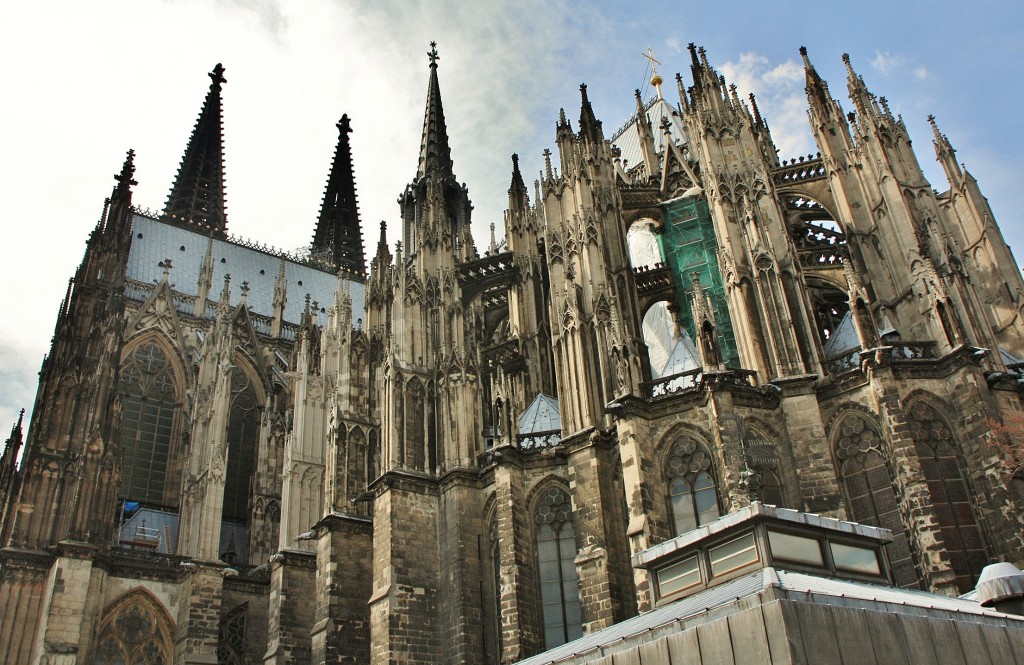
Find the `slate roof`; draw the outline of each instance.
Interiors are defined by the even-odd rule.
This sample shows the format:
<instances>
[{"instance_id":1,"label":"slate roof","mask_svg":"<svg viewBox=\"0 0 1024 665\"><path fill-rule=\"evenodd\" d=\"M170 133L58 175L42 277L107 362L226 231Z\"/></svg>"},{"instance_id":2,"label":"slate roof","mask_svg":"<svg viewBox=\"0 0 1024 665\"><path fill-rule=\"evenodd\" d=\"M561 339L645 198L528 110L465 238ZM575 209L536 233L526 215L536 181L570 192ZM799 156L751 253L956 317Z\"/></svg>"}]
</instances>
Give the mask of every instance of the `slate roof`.
<instances>
[{"instance_id":1,"label":"slate roof","mask_svg":"<svg viewBox=\"0 0 1024 665\"><path fill-rule=\"evenodd\" d=\"M687 141L681 114L670 104L663 99L656 98L647 103L646 112L651 124L656 150L660 155L664 149L664 133L661 127L662 119L668 117L671 127L670 132L677 145L684 145ZM636 125L637 117L635 113L611 138L611 143L620 149L621 157L624 161L628 160L627 169L630 170L643 162L643 154L641 149L638 131Z\"/></svg>"},{"instance_id":2,"label":"slate roof","mask_svg":"<svg viewBox=\"0 0 1024 665\"><path fill-rule=\"evenodd\" d=\"M539 394L519 419L519 433L523 435L541 432L561 431L561 424L558 400L543 394Z\"/></svg>"}]
</instances>

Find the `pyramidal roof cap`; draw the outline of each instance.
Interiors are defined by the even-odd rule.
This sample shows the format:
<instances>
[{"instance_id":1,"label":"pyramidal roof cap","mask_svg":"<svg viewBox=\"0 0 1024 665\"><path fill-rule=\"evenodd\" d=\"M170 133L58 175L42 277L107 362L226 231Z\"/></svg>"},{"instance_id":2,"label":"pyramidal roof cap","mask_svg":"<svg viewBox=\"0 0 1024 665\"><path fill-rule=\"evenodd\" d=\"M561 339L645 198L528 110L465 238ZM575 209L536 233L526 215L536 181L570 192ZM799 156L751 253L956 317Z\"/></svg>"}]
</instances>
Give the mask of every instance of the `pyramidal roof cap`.
<instances>
[{"instance_id":1,"label":"pyramidal roof cap","mask_svg":"<svg viewBox=\"0 0 1024 665\"><path fill-rule=\"evenodd\" d=\"M441 175L453 175L453 165L444 115L437 73L439 55L436 48L437 42L430 42L431 49L427 54L430 60L430 72L419 161L417 172L417 179L435 171Z\"/></svg>"},{"instance_id":2,"label":"pyramidal roof cap","mask_svg":"<svg viewBox=\"0 0 1024 665\"><path fill-rule=\"evenodd\" d=\"M222 113L221 90L225 82L224 68L219 62L209 74L211 81L210 87L181 161L179 169L164 209L164 217L173 223L184 225L192 224L211 229L222 238L226 233L226 206L224 184Z\"/></svg>"}]
</instances>

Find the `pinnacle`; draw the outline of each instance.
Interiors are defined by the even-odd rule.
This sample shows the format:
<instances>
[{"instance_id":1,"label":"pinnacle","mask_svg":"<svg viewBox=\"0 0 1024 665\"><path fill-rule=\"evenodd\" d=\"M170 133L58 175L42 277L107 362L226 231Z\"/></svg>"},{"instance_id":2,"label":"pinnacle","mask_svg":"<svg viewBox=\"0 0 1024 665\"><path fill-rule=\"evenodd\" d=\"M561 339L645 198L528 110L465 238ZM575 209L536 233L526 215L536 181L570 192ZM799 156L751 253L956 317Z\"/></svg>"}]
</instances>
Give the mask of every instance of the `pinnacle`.
<instances>
[{"instance_id":1,"label":"pinnacle","mask_svg":"<svg viewBox=\"0 0 1024 665\"><path fill-rule=\"evenodd\" d=\"M441 175L453 176L452 170L453 166L444 115L437 72L437 59L436 42L431 42L431 51L427 54L430 58L430 73L425 111L417 178L421 178L431 172L439 171Z\"/></svg>"},{"instance_id":2,"label":"pinnacle","mask_svg":"<svg viewBox=\"0 0 1024 665\"><path fill-rule=\"evenodd\" d=\"M349 118L345 113L336 124L339 135L311 247L328 255L334 268L361 274L365 272L365 265L357 198L349 137L352 130Z\"/></svg>"}]
</instances>

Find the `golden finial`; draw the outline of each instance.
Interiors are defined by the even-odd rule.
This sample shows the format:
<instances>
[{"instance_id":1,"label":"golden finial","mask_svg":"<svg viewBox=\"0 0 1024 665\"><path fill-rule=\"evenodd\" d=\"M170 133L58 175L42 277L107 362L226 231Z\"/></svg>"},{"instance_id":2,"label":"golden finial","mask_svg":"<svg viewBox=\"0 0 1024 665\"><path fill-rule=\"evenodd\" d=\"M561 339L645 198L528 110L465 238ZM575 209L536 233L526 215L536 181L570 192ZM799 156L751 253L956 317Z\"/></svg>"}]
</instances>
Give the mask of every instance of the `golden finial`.
<instances>
[{"instance_id":1,"label":"golden finial","mask_svg":"<svg viewBox=\"0 0 1024 665\"><path fill-rule=\"evenodd\" d=\"M654 58L652 49L649 46L646 53L641 53L642 56L646 58L651 62L652 74L650 82L656 89L659 99L663 99L661 87L663 80L661 76L657 73L656 66L662 63Z\"/></svg>"}]
</instances>

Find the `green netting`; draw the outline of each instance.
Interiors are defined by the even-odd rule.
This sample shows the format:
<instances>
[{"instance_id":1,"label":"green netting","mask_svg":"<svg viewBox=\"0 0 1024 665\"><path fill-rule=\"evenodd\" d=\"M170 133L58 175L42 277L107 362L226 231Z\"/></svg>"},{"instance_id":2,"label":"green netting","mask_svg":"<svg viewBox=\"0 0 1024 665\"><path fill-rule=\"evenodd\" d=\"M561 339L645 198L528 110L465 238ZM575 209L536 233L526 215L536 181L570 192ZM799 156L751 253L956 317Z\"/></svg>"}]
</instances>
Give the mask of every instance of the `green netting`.
<instances>
[{"instance_id":1,"label":"green netting","mask_svg":"<svg viewBox=\"0 0 1024 665\"><path fill-rule=\"evenodd\" d=\"M697 339L691 308L693 272L699 273L702 286L709 295L714 311L717 331L723 360L731 369L740 367L734 331L728 308L722 277L718 266L717 253L718 247L713 224L707 203L703 198L692 197L673 201L663 205L665 213L665 232L658 237L667 264L676 274L677 297L682 325L693 340Z\"/></svg>"}]
</instances>

